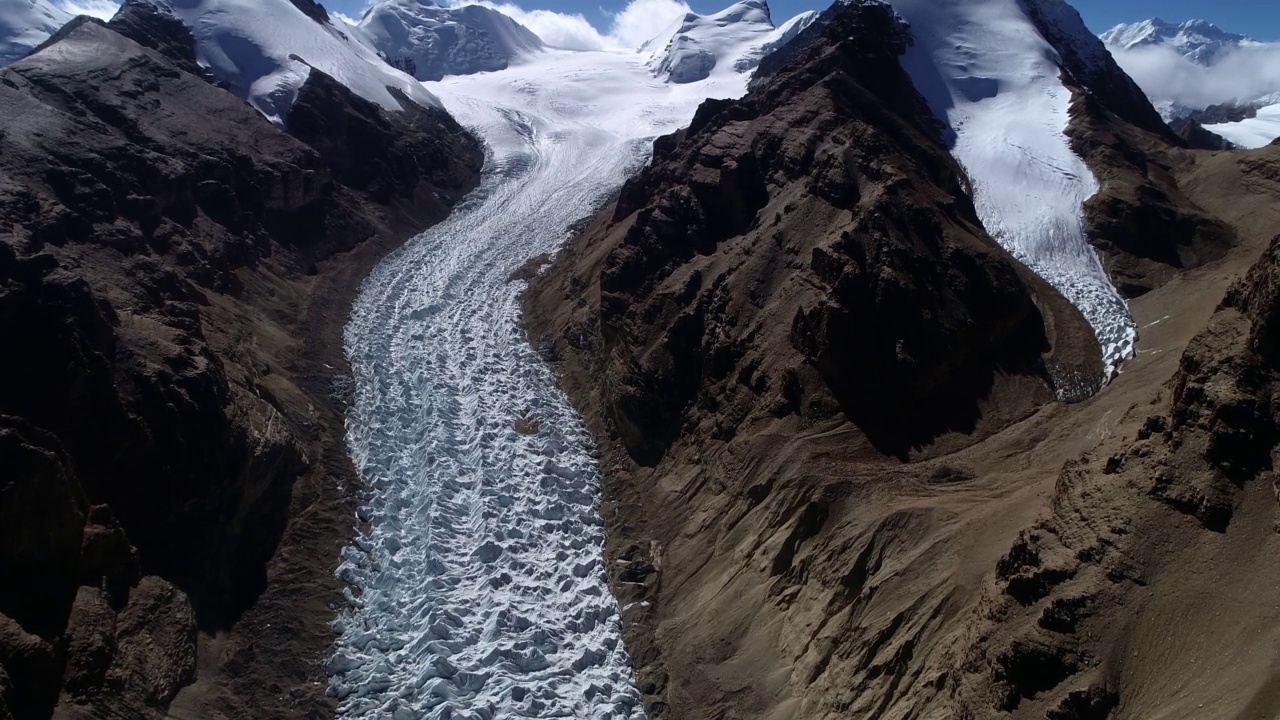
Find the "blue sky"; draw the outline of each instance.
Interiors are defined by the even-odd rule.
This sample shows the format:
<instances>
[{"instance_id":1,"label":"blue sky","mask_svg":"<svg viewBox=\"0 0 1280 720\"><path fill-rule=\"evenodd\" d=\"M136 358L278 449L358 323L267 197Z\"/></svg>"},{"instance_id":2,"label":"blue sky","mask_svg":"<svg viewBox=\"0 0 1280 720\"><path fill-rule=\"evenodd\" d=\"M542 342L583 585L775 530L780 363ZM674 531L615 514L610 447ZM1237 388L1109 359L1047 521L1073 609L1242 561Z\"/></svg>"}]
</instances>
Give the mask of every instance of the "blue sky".
<instances>
[{"instance_id":1,"label":"blue sky","mask_svg":"<svg viewBox=\"0 0 1280 720\"><path fill-rule=\"evenodd\" d=\"M1196 18L1209 20L1230 31L1251 35L1260 40L1280 40L1280 0L1075 0L1071 3L1078 9L1091 29L1100 33L1121 22L1132 22L1154 17L1173 22ZM625 3L620 0L523 0L517 3L528 10L544 9L567 13L579 13L603 31L607 31L612 12L617 12ZM825 7L828 3L821 0L769 0L776 23L802 11ZM320 0L326 7L358 18L366 4L366 0ZM689 4L698 12L714 12L732 0L690 0Z\"/></svg>"}]
</instances>

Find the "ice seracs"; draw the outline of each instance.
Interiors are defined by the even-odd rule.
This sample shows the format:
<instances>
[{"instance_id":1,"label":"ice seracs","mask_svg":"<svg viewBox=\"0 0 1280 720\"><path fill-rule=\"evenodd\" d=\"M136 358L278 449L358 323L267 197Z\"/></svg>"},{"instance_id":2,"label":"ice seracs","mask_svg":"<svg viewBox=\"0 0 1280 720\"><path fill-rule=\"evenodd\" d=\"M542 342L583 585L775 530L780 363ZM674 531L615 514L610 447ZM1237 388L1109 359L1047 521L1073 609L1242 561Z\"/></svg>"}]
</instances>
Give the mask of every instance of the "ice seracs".
<instances>
[{"instance_id":1,"label":"ice seracs","mask_svg":"<svg viewBox=\"0 0 1280 720\"><path fill-rule=\"evenodd\" d=\"M481 6L442 7L429 0L379 0L366 11L358 23L359 30L370 45L391 64L420 80L438 80L447 75L460 75L505 69L510 61L521 55L542 49L543 44L536 34L500 12Z\"/></svg>"},{"instance_id":2,"label":"ice seracs","mask_svg":"<svg viewBox=\"0 0 1280 720\"><path fill-rule=\"evenodd\" d=\"M1081 206L1100 186L1082 159L1073 151L1066 136L1071 92L1063 84L1062 56L1031 19L1023 0L890 0L890 4L907 23L914 40L902 63L948 133L953 153L969 174L977 213L994 239L1054 286L1080 309L1097 334L1109 374L1134 352L1136 328L1125 303L1116 290L1085 234ZM1061 42L1100 43L1086 33L1060 27L1054 34ZM1061 21L1057 0L1035 0L1039 17ZM1078 57L1094 57L1099 49L1085 46L1072 53Z\"/></svg>"},{"instance_id":3,"label":"ice seracs","mask_svg":"<svg viewBox=\"0 0 1280 720\"><path fill-rule=\"evenodd\" d=\"M45 0L4 0L0 5L0 67L10 64L24 57L33 49L42 43L73 18L72 14Z\"/></svg>"},{"instance_id":4,"label":"ice seracs","mask_svg":"<svg viewBox=\"0 0 1280 720\"><path fill-rule=\"evenodd\" d=\"M359 515L368 522L358 540L344 551L340 576L350 584L348 606L334 623L339 635L326 667L342 716L352 720L536 718L644 720L621 632L618 606L607 585L598 491L599 475L590 437L519 324L519 284L508 280L530 258L557 250L572 223L597 212L647 158L654 138L686 126L704 99L741 96L750 77L727 64L699 82L656 82L644 52L544 49L503 70L430 82L457 120L481 135L488 150L482 186L445 220L389 257L364 284L345 336L354 380L347 439L356 465L369 490ZM774 33L771 24L735 50L745 51ZM528 433L530 417L540 429Z\"/></svg>"},{"instance_id":5,"label":"ice seracs","mask_svg":"<svg viewBox=\"0 0 1280 720\"><path fill-rule=\"evenodd\" d=\"M414 78L389 66L371 49L331 23L322 12L307 13L291 0L146 0L182 19L196 38L198 62L207 67L214 78L225 83L275 124L286 125L288 114L313 68L333 77L356 94L393 112L402 109L398 95L424 106L438 106L438 100Z\"/></svg>"}]
</instances>

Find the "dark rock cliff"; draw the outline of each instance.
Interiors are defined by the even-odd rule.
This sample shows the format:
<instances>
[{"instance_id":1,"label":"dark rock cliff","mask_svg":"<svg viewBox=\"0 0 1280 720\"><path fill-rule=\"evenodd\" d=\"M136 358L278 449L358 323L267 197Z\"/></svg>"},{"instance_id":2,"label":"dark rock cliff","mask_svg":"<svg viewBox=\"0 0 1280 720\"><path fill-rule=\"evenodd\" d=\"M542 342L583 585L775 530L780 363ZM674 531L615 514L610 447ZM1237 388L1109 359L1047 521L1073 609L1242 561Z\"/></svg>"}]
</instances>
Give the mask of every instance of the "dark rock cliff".
<instances>
[{"instance_id":1,"label":"dark rock cliff","mask_svg":"<svg viewBox=\"0 0 1280 720\"><path fill-rule=\"evenodd\" d=\"M407 105L404 113L386 114L317 72L303 89L292 137L273 127L242 101L196 76L190 35L146 4L130 3L110 25L82 22L0 76L0 315L0 376L0 575L0 705L17 718L46 717L57 702L61 713L119 717L159 716L196 677L197 632L226 634L274 588L267 576L299 509L296 482L333 483L348 472L321 362L340 366L340 304L331 319L317 288L327 287L330 258L354 252L352 264L365 267L396 238L443 216L475 180L482 157L478 144L442 111ZM202 685L215 686L248 675L253 680L231 701L253 709L289 693L272 678L293 674L298 687L310 687L309 659L250 637L232 641L241 655L200 667ZM317 559L280 570L323 577L336 555L331 538L312 550ZM326 617L305 616L312 639L324 638ZM335 293L349 297L358 278L346 277ZM256 653L277 667L262 672Z\"/></svg>"}]
</instances>

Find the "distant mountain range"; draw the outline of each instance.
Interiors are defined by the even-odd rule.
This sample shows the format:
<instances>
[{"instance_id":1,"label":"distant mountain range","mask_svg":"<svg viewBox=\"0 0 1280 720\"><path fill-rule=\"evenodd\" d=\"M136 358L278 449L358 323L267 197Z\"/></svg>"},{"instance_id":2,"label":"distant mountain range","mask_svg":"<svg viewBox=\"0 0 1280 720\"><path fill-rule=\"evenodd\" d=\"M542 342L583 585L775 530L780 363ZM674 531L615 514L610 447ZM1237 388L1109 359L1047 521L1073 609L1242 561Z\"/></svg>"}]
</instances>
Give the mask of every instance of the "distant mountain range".
<instances>
[{"instance_id":1,"label":"distant mountain range","mask_svg":"<svg viewBox=\"0 0 1280 720\"><path fill-rule=\"evenodd\" d=\"M1192 125L1199 125L1240 147L1260 147L1280 136L1280 84L1269 87L1263 78L1276 75L1267 69L1280 65L1280 43L1261 42L1246 35L1227 31L1206 20L1192 20L1177 24L1154 18L1142 22L1118 25L1099 36L1115 57L1141 85L1165 118L1183 133Z\"/></svg>"},{"instance_id":2,"label":"distant mountain range","mask_svg":"<svg viewBox=\"0 0 1280 720\"><path fill-rule=\"evenodd\" d=\"M1143 47L1158 46L1173 48L1186 57L1201 65L1211 65L1228 49L1252 46L1259 46L1265 44L1247 36L1223 30L1210 22L1198 19L1176 24L1153 18L1142 22L1117 25L1099 37L1111 49L1131 50Z\"/></svg>"}]
</instances>

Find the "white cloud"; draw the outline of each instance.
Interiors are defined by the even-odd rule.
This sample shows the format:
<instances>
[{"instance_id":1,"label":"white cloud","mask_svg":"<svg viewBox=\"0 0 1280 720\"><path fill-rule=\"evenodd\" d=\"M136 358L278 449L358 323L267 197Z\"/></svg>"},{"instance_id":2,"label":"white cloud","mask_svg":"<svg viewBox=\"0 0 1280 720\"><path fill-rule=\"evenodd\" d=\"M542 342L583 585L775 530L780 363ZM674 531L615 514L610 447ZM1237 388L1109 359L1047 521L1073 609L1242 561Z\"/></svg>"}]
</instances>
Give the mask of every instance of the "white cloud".
<instances>
[{"instance_id":1,"label":"white cloud","mask_svg":"<svg viewBox=\"0 0 1280 720\"><path fill-rule=\"evenodd\" d=\"M335 11L330 11L329 14L331 17L349 25L357 25L359 20L343 13Z\"/></svg>"},{"instance_id":2,"label":"white cloud","mask_svg":"<svg viewBox=\"0 0 1280 720\"><path fill-rule=\"evenodd\" d=\"M526 10L516 5L508 3L497 3L484 0L473 2L461 2L457 5L479 5L502 12L534 32L548 45L575 50L592 50L607 49L615 46L603 35L581 14L568 14L545 10Z\"/></svg>"},{"instance_id":3,"label":"white cloud","mask_svg":"<svg viewBox=\"0 0 1280 720\"><path fill-rule=\"evenodd\" d=\"M653 37L691 10L688 4L682 0L631 0L620 12L608 13L609 25L603 32L580 14L569 14L540 9L528 10L512 3L489 0L461 0L457 5L480 5L504 13L531 30L550 46L577 50L634 49Z\"/></svg>"},{"instance_id":4,"label":"white cloud","mask_svg":"<svg viewBox=\"0 0 1280 720\"><path fill-rule=\"evenodd\" d=\"M1210 67L1202 66L1184 57L1173 48L1148 46L1127 50L1111 50L1115 59L1158 106L1170 103L1197 108L1233 101L1251 101L1280 91L1280 44L1260 44L1230 49L1221 53Z\"/></svg>"},{"instance_id":5,"label":"white cloud","mask_svg":"<svg viewBox=\"0 0 1280 720\"><path fill-rule=\"evenodd\" d=\"M88 15L102 19L107 20L114 16L122 3L118 0L61 0L57 5L73 15Z\"/></svg>"},{"instance_id":6,"label":"white cloud","mask_svg":"<svg viewBox=\"0 0 1280 720\"><path fill-rule=\"evenodd\" d=\"M609 34L620 46L627 48L636 48L654 37L691 10L690 6L681 0L631 0L620 12L612 14L612 23Z\"/></svg>"}]
</instances>

